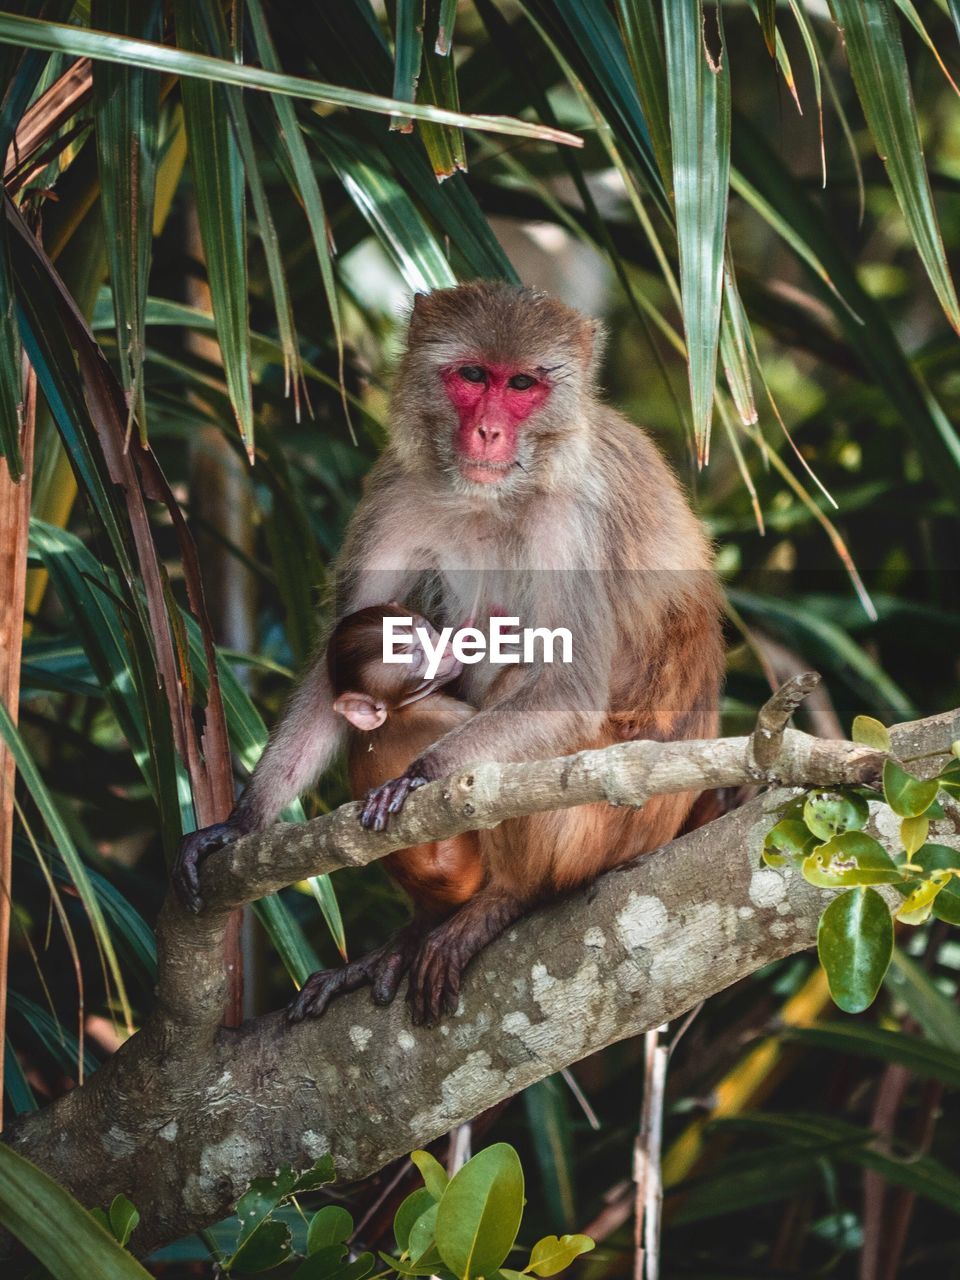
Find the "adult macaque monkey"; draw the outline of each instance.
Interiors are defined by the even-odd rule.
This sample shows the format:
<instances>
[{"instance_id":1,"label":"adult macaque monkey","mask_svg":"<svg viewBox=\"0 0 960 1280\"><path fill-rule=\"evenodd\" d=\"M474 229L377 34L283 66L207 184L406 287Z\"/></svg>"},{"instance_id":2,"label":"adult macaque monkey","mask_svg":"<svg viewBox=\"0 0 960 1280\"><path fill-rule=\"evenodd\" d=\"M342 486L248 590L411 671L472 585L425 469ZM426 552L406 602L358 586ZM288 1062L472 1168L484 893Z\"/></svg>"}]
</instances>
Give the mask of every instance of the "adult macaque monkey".
<instances>
[{"instance_id":1,"label":"adult macaque monkey","mask_svg":"<svg viewBox=\"0 0 960 1280\"><path fill-rule=\"evenodd\" d=\"M555 300L499 283L474 283L417 297L393 395L390 444L376 464L348 532L340 564L340 615L377 601L406 599L442 626L502 614L520 617L522 627L568 628L573 636L573 661L500 667L485 661L464 669L462 695L480 711L418 756L399 776L370 793L361 815L363 825L381 830L414 788L479 761L545 758L629 738L671 739L715 736L722 662L719 598L708 542L672 474L648 436L601 402L596 389L597 325ZM591 806L506 822L480 837L488 881L462 908L426 936L410 973L410 993L415 1020L431 1021L456 1005L462 970L473 956L540 897L571 888L672 838L683 825L694 796L653 797L640 811ZM176 878L186 903L199 910L197 865L203 855L240 835L262 829L327 766L341 739L325 668L319 662L306 674L229 820L183 839Z\"/></svg>"}]
</instances>

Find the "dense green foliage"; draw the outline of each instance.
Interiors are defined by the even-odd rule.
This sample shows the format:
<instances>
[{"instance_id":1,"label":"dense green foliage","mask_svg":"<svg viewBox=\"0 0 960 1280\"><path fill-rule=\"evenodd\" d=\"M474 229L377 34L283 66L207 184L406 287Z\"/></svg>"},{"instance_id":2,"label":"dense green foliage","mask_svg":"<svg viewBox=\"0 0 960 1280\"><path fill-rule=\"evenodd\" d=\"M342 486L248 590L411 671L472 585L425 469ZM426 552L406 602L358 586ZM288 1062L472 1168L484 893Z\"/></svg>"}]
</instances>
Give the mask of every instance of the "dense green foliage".
<instances>
[{"instance_id":1,"label":"dense green foliage","mask_svg":"<svg viewBox=\"0 0 960 1280\"><path fill-rule=\"evenodd\" d=\"M0 724L19 764L5 1086L7 1115L30 1109L92 1071L149 1004L155 960L152 925L179 832L209 819L231 786L226 734L239 774L250 768L316 635L330 562L384 434L390 367L410 293L481 276L540 283L604 317L611 335L603 379L610 399L649 427L691 489L714 537L730 604L725 728L742 731L785 662L819 669L845 732L857 713L888 723L960 704L958 564L960 316L949 264L960 248L960 46L953 3L859 0L723 3L723 27L695 0L476 0L458 5L405 3L177 0L9 0L0 13L0 145L8 197L0 233L0 451L20 474L21 342L39 382L20 722ZM813 956L781 963L713 999L675 1045L666 1100L666 1205L663 1275L856 1275L864 1230L880 1235L897 1275L921 1277L959 1265L956 1086L960 1078L959 949L935 912L897 955L870 1014L830 1018ZM641 1046L621 1043L475 1124L476 1135L515 1142L528 1173L530 1243L546 1230L585 1231L599 1241L580 1274L628 1273L633 1265L631 1154L642 1094ZM404 906L377 867L301 886L259 906L246 950L253 1009L277 1006L314 966L363 951L404 918ZM391 1169L350 1196L363 1248L389 1251L394 1213L412 1186ZM60 115L52 88L80 56L94 56L93 89ZM303 802L308 814L345 796L336 776ZM170 1260L207 1256L195 1240L167 1252ZM814 856L798 834L772 854ZM199 569L178 515L181 507L200 546ZM784 1021L790 1050L764 1039ZM846 912L871 891L858 882ZM925 881L948 869L933 857Z\"/></svg>"}]
</instances>

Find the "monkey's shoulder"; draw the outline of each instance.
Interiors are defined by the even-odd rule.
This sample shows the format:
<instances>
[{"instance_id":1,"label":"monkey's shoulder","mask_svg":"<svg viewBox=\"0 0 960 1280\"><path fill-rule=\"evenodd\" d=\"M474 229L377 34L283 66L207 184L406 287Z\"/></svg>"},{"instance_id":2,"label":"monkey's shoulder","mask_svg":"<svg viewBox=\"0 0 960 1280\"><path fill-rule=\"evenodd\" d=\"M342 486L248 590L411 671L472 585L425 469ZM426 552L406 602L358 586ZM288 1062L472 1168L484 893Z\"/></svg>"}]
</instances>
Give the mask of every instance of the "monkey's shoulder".
<instances>
[{"instance_id":1,"label":"monkey's shoulder","mask_svg":"<svg viewBox=\"0 0 960 1280\"><path fill-rule=\"evenodd\" d=\"M646 429L632 422L612 407L603 405L593 423L594 448L598 459L602 465L615 468L619 473L629 477L631 483L640 483L643 488L664 485L679 491L678 481L670 465L651 435Z\"/></svg>"},{"instance_id":2,"label":"monkey's shoulder","mask_svg":"<svg viewBox=\"0 0 960 1280\"><path fill-rule=\"evenodd\" d=\"M602 483L597 515L607 528L609 546L623 567L658 569L707 567L711 560L708 540L673 469L649 434L615 411L607 408L595 421L594 456Z\"/></svg>"}]
</instances>

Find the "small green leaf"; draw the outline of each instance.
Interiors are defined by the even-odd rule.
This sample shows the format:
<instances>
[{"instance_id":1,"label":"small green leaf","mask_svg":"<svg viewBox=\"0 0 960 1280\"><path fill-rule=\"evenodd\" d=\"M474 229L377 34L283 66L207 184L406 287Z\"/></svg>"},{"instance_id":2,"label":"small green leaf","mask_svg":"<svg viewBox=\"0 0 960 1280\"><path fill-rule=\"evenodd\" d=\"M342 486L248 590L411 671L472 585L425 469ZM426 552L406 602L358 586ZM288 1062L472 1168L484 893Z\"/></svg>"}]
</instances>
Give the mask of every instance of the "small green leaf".
<instances>
[{"instance_id":1,"label":"small green leaf","mask_svg":"<svg viewBox=\"0 0 960 1280\"><path fill-rule=\"evenodd\" d=\"M770 830L765 838L762 854L764 863L772 867L781 867L797 861L809 854L817 844L817 840L804 822L797 819L783 819Z\"/></svg>"},{"instance_id":2,"label":"small green leaf","mask_svg":"<svg viewBox=\"0 0 960 1280\"><path fill-rule=\"evenodd\" d=\"M426 1151L418 1149L412 1152L410 1158L417 1168L423 1178L425 1186L434 1200L440 1200L449 1183L449 1178L446 1172L433 1155Z\"/></svg>"},{"instance_id":3,"label":"small green leaf","mask_svg":"<svg viewBox=\"0 0 960 1280\"><path fill-rule=\"evenodd\" d=\"M960 798L960 761L953 761L943 769L939 776L939 786L954 798Z\"/></svg>"},{"instance_id":4,"label":"small green leaf","mask_svg":"<svg viewBox=\"0 0 960 1280\"><path fill-rule=\"evenodd\" d=\"M417 1220L435 1201L427 1187L421 1187L410 1194L401 1204L396 1213L393 1226L397 1247L402 1253L408 1252L411 1229Z\"/></svg>"},{"instance_id":5,"label":"small green leaf","mask_svg":"<svg viewBox=\"0 0 960 1280\"><path fill-rule=\"evenodd\" d=\"M543 1237L532 1248L528 1265L524 1270L541 1277L553 1276L571 1265L575 1258L595 1248L595 1243L590 1237L580 1234L566 1234L558 1238L554 1235Z\"/></svg>"},{"instance_id":6,"label":"small green leaf","mask_svg":"<svg viewBox=\"0 0 960 1280\"><path fill-rule=\"evenodd\" d=\"M861 830L869 818L869 809L866 801L860 796L851 792L816 791L810 793L805 801L803 815L806 826L819 840L828 840L849 830Z\"/></svg>"},{"instance_id":7,"label":"small green leaf","mask_svg":"<svg viewBox=\"0 0 960 1280\"><path fill-rule=\"evenodd\" d=\"M326 1280L339 1275L345 1266L344 1261L347 1251L346 1245L342 1243L332 1243L311 1250L308 1237L308 1259L309 1269L303 1268L297 1270L296 1275L304 1280Z\"/></svg>"},{"instance_id":8,"label":"small green leaf","mask_svg":"<svg viewBox=\"0 0 960 1280\"><path fill-rule=\"evenodd\" d=\"M302 1193L316 1190L335 1181L336 1175L332 1156L328 1154L321 1157L311 1169L307 1170L299 1175L293 1188L293 1193Z\"/></svg>"},{"instance_id":9,"label":"small green leaf","mask_svg":"<svg viewBox=\"0 0 960 1280\"><path fill-rule=\"evenodd\" d=\"M887 760L884 765L883 779L884 798L897 815L905 818L916 817L924 813L936 798L940 785L939 779L921 780L906 772L899 764L892 760Z\"/></svg>"},{"instance_id":10,"label":"small green leaf","mask_svg":"<svg viewBox=\"0 0 960 1280\"><path fill-rule=\"evenodd\" d=\"M374 1269L376 1260L372 1252L366 1251L360 1254L337 1274L336 1280L364 1280Z\"/></svg>"},{"instance_id":11,"label":"small green leaf","mask_svg":"<svg viewBox=\"0 0 960 1280\"><path fill-rule=\"evenodd\" d=\"M839 896L828 905L821 918L818 930L818 955L827 976L831 996L840 1009L848 1013L858 1013L869 1007L875 998L889 965L893 949L893 926L890 912L882 897L872 888L857 887Z\"/></svg>"},{"instance_id":12,"label":"small green leaf","mask_svg":"<svg viewBox=\"0 0 960 1280\"><path fill-rule=\"evenodd\" d=\"M121 1193L116 1196L112 1202L109 1211L109 1226L112 1233L120 1245L126 1246L133 1231L140 1221L140 1214L130 1200Z\"/></svg>"},{"instance_id":13,"label":"small green leaf","mask_svg":"<svg viewBox=\"0 0 960 1280\"><path fill-rule=\"evenodd\" d=\"M106 1231L112 1235L112 1231L106 1211L99 1207L93 1207L88 1210L89 1215Z\"/></svg>"},{"instance_id":14,"label":"small green leaf","mask_svg":"<svg viewBox=\"0 0 960 1280\"><path fill-rule=\"evenodd\" d=\"M873 717L865 715L859 715L854 718L852 729L852 741L871 747L879 751L887 752L891 751L891 742L888 730L881 722Z\"/></svg>"},{"instance_id":15,"label":"small green leaf","mask_svg":"<svg viewBox=\"0 0 960 1280\"><path fill-rule=\"evenodd\" d=\"M308 1228L307 1241L307 1252L309 1256L324 1246L340 1245L347 1241L353 1232L353 1220L349 1212L340 1205L324 1205L313 1217Z\"/></svg>"},{"instance_id":16,"label":"small green leaf","mask_svg":"<svg viewBox=\"0 0 960 1280\"><path fill-rule=\"evenodd\" d=\"M289 1228L282 1222L271 1220L261 1223L244 1241L225 1268L235 1275L252 1275L275 1268L291 1256L291 1238Z\"/></svg>"},{"instance_id":17,"label":"small green leaf","mask_svg":"<svg viewBox=\"0 0 960 1280\"><path fill-rule=\"evenodd\" d=\"M924 815L916 817L904 818L901 823L900 831L901 841L907 854L912 857L926 842L929 831L929 819Z\"/></svg>"},{"instance_id":18,"label":"small green leaf","mask_svg":"<svg viewBox=\"0 0 960 1280\"><path fill-rule=\"evenodd\" d=\"M823 888L903 882L904 874L882 846L872 837L860 831L847 831L815 849L802 863L802 874L810 883Z\"/></svg>"},{"instance_id":19,"label":"small green leaf","mask_svg":"<svg viewBox=\"0 0 960 1280\"><path fill-rule=\"evenodd\" d=\"M392 1270L405 1277L419 1277L433 1275L436 1269L433 1264L419 1266L407 1260L395 1258L382 1251L379 1256Z\"/></svg>"},{"instance_id":20,"label":"small green leaf","mask_svg":"<svg viewBox=\"0 0 960 1280\"><path fill-rule=\"evenodd\" d=\"M307 1258L293 1274L292 1280L364 1280L374 1268L375 1260L372 1253L364 1252L351 1262L345 1263L334 1261L328 1256L329 1246Z\"/></svg>"},{"instance_id":21,"label":"small green leaf","mask_svg":"<svg viewBox=\"0 0 960 1280\"><path fill-rule=\"evenodd\" d=\"M929 917L935 900L952 877L950 872L935 872L925 881L920 883L907 897L896 913L896 918L903 923L915 926L925 923Z\"/></svg>"},{"instance_id":22,"label":"small green leaf","mask_svg":"<svg viewBox=\"0 0 960 1280\"><path fill-rule=\"evenodd\" d=\"M953 878L936 897L933 904L932 913L935 918L954 926L960 926L960 891L956 887L957 882Z\"/></svg>"},{"instance_id":23,"label":"small green leaf","mask_svg":"<svg viewBox=\"0 0 960 1280\"><path fill-rule=\"evenodd\" d=\"M237 1203L235 1212L240 1224L237 1245L238 1251L245 1242L269 1216L282 1200L294 1191L297 1181L296 1176L288 1166L278 1170L273 1178L266 1177L253 1180L248 1189Z\"/></svg>"},{"instance_id":24,"label":"small green leaf","mask_svg":"<svg viewBox=\"0 0 960 1280\"><path fill-rule=\"evenodd\" d=\"M490 1275L502 1265L513 1245L519 1228L524 1202L524 1182L522 1169L516 1150L501 1142L484 1149L467 1162L450 1182L439 1204L436 1228L436 1243L444 1262L461 1280Z\"/></svg>"},{"instance_id":25,"label":"small green leaf","mask_svg":"<svg viewBox=\"0 0 960 1280\"><path fill-rule=\"evenodd\" d=\"M435 1271L441 1266L442 1261L435 1244L435 1238L438 1203L434 1203L416 1220L411 1229L408 1244L411 1263L419 1270L429 1266Z\"/></svg>"},{"instance_id":26,"label":"small green leaf","mask_svg":"<svg viewBox=\"0 0 960 1280\"><path fill-rule=\"evenodd\" d=\"M329 1155L320 1159L316 1165L300 1175L287 1166L278 1169L273 1176L255 1179L237 1203L236 1212L240 1225L235 1254L223 1263L223 1269L250 1272L276 1266L290 1253L289 1232L284 1226L285 1238L275 1229L284 1225L270 1221L270 1215L285 1200L297 1193L315 1190L333 1180L334 1174L332 1159ZM286 1254L281 1256L285 1240Z\"/></svg>"},{"instance_id":27,"label":"small green leaf","mask_svg":"<svg viewBox=\"0 0 960 1280\"><path fill-rule=\"evenodd\" d=\"M955 873L960 872L960 852L948 846L928 842L911 859L928 876L939 871L954 871L935 898L931 914L947 923L960 925L960 884Z\"/></svg>"}]
</instances>

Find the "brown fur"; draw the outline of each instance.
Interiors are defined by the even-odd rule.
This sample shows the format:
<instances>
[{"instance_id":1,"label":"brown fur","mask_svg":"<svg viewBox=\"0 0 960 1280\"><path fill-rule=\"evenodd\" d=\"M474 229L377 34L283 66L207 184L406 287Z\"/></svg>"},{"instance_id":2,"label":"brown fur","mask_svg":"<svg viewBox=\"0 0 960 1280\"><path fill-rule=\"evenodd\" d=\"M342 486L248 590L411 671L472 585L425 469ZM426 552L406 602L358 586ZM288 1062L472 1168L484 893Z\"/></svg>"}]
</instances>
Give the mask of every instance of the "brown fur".
<instances>
[{"instance_id":1,"label":"brown fur","mask_svg":"<svg viewBox=\"0 0 960 1280\"><path fill-rule=\"evenodd\" d=\"M327 646L327 666L334 695L361 693L388 702L387 718L381 726L366 733L351 726L348 731L348 773L352 797L360 799L373 788L403 773L409 764L447 732L471 719L476 709L438 689L408 706L395 706L414 691L417 682L404 665L390 666L382 662L382 627L385 614L404 614L405 607L388 605L367 607L340 620ZM417 918L441 919L475 894L484 880L477 837L472 833L395 851L384 859L384 868L411 899Z\"/></svg>"},{"instance_id":2,"label":"brown fur","mask_svg":"<svg viewBox=\"0 0 960 1280\"><path fill-rule=\"evenodd\" d=\"M391 405L391 442L373 469L348 533L339 566L340 606L345 613L381 599L409 599L441 625L503 613L520 616L522 626L568 626L576 639L574 664L503 668L482 663L464 670L462 693L479 710L422 751L410 768L420 780L443 776L478 761L541 758L631 738L683 738L715 735L722 662L719 591L711 568L711 548L667 464L647 435L601 402L595 386L598 326L556 301L502 284L475 283L417 299ZM693 796L654 798L639 812L597 806L516 820L480 837L488 882L467 908L476 940L487 940L493 926L484 920L485 901L501 923L522 904L576 884L671 839L685 823ZM550 396L522 425L515 465L496 486L471 484L458 467L455 411L441 389L443 370L486 360L528 370L550 383ZM234 821L241 830L264 825L326 766L339 741L326 673L319 664L302 683L239 804ZM443 934L414 973L431 990L442 983ZM471 953L459 930L459 964ZM397 769L409 758L405 750L394 755Z\"/></svg>"},{"instance_id":3,"label":"brown fur","mask_svg":"<svg viewBox=\"0 0 960 1280\"><path fill-rule=\"evenodd\" d=\"M403 773L409 764L447 732L473 717L475 709L440 691L421 701L391 713L384 725L368 734L350 729L348 745L348 769L352 796L359 799L376 786ZM410 898L418 914L439 918L447 915L477 892L485 880L476 834L470 833L444 840L430 842L395 852L384 858L384 867Z\"/></svg>"}]
</instances>

